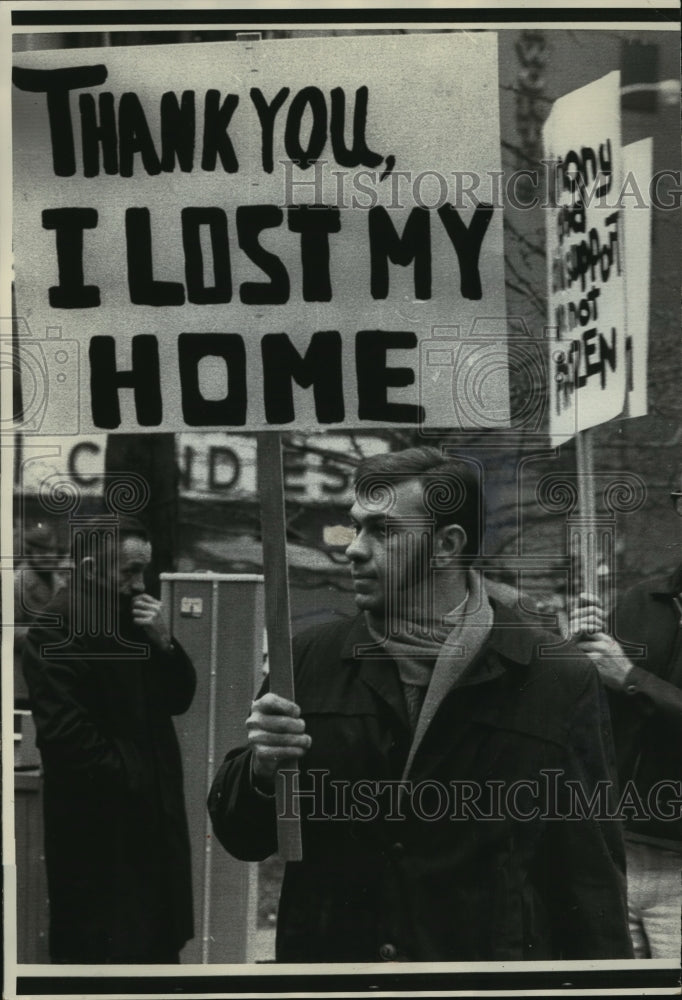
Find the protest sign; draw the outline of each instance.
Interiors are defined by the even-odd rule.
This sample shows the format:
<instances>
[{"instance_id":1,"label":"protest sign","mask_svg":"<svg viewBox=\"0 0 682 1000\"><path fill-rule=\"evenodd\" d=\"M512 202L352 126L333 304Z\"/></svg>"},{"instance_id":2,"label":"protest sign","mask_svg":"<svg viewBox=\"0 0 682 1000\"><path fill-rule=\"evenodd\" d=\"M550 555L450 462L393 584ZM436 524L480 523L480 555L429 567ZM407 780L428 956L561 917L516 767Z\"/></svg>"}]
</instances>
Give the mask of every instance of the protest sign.
<instances>
[{"instance_id":1,"label":"protest sign","mask_svg":"<svg viewBox=\"0 0 682 1000\"><path fill-rule=\"evenodd\" d=\"M476 426L504 424L508 399L504 336L497 332L505 312L501 208L481 202L454 203L452 180L457 171L486 180L500 175L500 148L496 37L492 34L330 38L31 52L16 55L13 78L15 258L21 357L25 372L43 368L48 392L26 431L52 433L367 427L392 425L465 426L467 409L453 405L453 372L490 350L497 361L479 389ZM497 331L485 336L488 318Z\"/></svg>"},{"instance_id":2,"label":"protest sign","mask_svg":"<svg viewBox=\"0 0 682 1000\"><path fill-rule=\"evenodd\" d=\"M576 433L609 420L621 414L625 399L627 367L626 358L625 271L623 213L619 201L622 177L619 72L613 72L557 100L543 130L545 156L553 165L555 181L555 202L546 212L548 303L550 326L550 433L553 444L560 444Z\"/></svg>"}]
</instances>

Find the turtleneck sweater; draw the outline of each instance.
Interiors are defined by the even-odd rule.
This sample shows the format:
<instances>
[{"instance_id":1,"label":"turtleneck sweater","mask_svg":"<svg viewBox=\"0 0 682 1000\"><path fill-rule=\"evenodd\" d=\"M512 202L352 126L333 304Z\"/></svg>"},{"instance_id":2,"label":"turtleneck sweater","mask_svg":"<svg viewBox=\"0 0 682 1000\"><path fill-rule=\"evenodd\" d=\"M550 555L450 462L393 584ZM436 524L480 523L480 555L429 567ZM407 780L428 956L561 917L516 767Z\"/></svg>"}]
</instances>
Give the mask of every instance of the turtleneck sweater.
<instances>
[{"instance_id":1,"label":"turtleneck sweater","mask_svg":"<svg viewBox=\"0 0 682 1000\"><path fill-rule=\"evenodd\" d=\"M380 642L396 663L402 685L411 731L415 731L417 723L437 658L446 639L461 622L469 594L468 590L463 600L437 624L426 626L404 621L399 623L397 631L389 637L381 637L367 615L368 628L373 637ZM447 626L441 623L447 619Z\"/></svg>"}]
</instances>

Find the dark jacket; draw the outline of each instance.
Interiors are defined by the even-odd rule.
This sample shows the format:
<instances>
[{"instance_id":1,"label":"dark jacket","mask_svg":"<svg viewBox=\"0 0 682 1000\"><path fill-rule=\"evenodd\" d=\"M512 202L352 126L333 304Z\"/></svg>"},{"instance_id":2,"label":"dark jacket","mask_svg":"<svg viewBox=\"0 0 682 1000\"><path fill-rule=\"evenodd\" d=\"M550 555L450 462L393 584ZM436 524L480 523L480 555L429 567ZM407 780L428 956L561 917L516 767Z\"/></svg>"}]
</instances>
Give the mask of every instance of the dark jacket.
<instances>
[{"instance_id":1,"label":"dark jacket","mask_svg":"<svg viewBox=\"0 0 682 1000\"><path fill-rule=\"evenodd\" d=\"M542 662L538 655L539 634L498 606L493 631L472 664L441 704L415 756L408 797L396 809L376 787L358 782L396 782L401 776L411 738L395 661L354 656L354 647L372 642L362 617L305 632L294 641L296 696L313 743L302 764L300 791L321 790L316 797L291 798L302 812L303 861L286 864L277 928L278 961L375 961L383 959L435 961L629 957L631 953L625 913L622 838L617 823L519 817L521 813L554 812L541 771L554 768L591 790L599 780L610 780L611 746L606 706L595 670L582 656ZM249 749L238 748L230 752L215 779L208 803L215 831L225 848L238 859L262 859L276 851L275 805L251 785ZM539 782L537 792L519 785L515 816L494 806L494 781L507 794L518 780ZM462 803L483 788L477 807L491 819L475 818ZM331 781L356 783L346 802ZM442 811L442 796L454 780L459 790ZM383 806L372 816L377 798Z\"/></svg>"},{"instance_id":2,"label":"dark jacket","mask_svg":"<svg viewBox=\"0 0 682 1000\"><path fill-rule=\"evenodd\" d=\"M22 659L23 649L30 624L40 617L40 613L54 598L56 594L65 584L60 574L52 570L39 570L27 563L15 567L14 578L14 697L15 707L25 707L28 697L22 667Z\"/></svg>"},{"instance_id":3,"label":"dark jacket","mask_svg":"<svg viewBox=\"0 0 682 1000\"><path fill-rule=\"evenodd\" d=\"M672 842L671 846L682 843L682 826L679 791L665 785L657 794L655 787L659 781L682 783L682 600L682 568L671 576L650 578L628 591L618 603L616 615L616 639L633 645L625 651L635 666L628 676L623 691L609 691L618 769L621 785L632 780L650 818L631 815L626 823L629 834ZM678 819L665 819L667 814Z\"/></svg>"},{"instance_id":4,"label":"dark jacket","mask_svg":"<svg viewBox=\"0 0 682 1000\"><path fill-rule=\"evenodd\" d=\"M43 763L45 847L50 907L50 949L53 962L141 962L179 949L193 935L190 854L179 748L171 716L189 709L197 682L192 664L177 643L172 651L162 653L132 621L129 599L121 598L120 639L143 646L133 657L110 635L72 637L69 590L60 593L45 611L61 615L61 626L30 628L24 652L24 669Z\"/></svg>"}]
</instances>

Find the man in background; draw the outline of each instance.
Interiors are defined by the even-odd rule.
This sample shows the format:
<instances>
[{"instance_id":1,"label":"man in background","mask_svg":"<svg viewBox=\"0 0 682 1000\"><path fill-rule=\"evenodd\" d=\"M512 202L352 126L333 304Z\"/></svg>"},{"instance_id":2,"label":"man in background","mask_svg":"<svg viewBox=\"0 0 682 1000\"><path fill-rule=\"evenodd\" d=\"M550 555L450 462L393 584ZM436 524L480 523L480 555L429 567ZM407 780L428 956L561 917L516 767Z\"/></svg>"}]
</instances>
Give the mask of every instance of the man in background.
<instances>
[{"instance_id":1,"label":"man in background","mask_svg":"<svg viewBox=\"0 0 682 1000\"><path fill-rule=\"evenodd\" d=\"M191 661L167 631L161 603L145 592L144 574L153 554L145 528L134 519L119 519L117 540L95 524L80 534L74 558L74 585L59 592L45 610L59 617L60 625L31 627L24 648L24 669L44 772L45 849L50 909L50 952L53 963L170 963L179 961L179 951L193 933L189 838L185 811L181 759L171 716L189 709L197 682Z\"/></svg>"},{"instance_id":2,"label":"man in background","mask_svg":"<svg viewBox=\"0 0 682 1000\"><path fill-rule=\"evenodd\" d=\"M66 585L64 575L59 564L57 541L54 530L45 522L38 522L23 531L23 553L17 557L14 572L14 704L23 708L27 700L27 692L21 667L23 650L29 626L52 600L58 591Z\"/></svg>"},{"instance_id":3,"label":"man in background","mask_svg":"<svg viewBox=\"0 0 682 1000\"><path fill-rule=\"evenodd\" d=\"M648 806L627 818L625 836L627 862L629 923L636 958L680 959L682 906L682 803L679 790L682 779L682 564L672 574L646 579L626 592L618 602L615 615L615 637L606 634L604 611L591 594L580 594L581 604L572 611L570 626L580 648L593 660L608 690L620 783L633 782L639 800ZM682 475L670 492L675 513L682 518ZM620 643L641 647L641 655L626 656ZM648 807L653 803L656 807L654 815Z\"/></svg>"}]
</instances>

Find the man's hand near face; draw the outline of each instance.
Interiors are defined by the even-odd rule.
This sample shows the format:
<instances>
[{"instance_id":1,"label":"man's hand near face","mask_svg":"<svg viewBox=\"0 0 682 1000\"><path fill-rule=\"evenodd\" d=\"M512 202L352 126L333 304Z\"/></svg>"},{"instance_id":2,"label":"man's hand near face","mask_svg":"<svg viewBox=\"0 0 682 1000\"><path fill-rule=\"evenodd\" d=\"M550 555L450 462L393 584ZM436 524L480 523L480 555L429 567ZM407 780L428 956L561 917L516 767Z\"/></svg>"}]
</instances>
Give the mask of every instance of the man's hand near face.
<instances>
[{"instance_id":1,"label":"man's hand near face","mask_svg":"<svg viewBox=\"0 0 682 1000\"><path fill-rule=\"evenodd\" d=\"M135 595L132 601L132 614L134 623L144 629L151 642L163 650L168 651L171 647L171 637L167 626L162 616L162 603L146 593Z\"/></svg>"}]
</instances>

